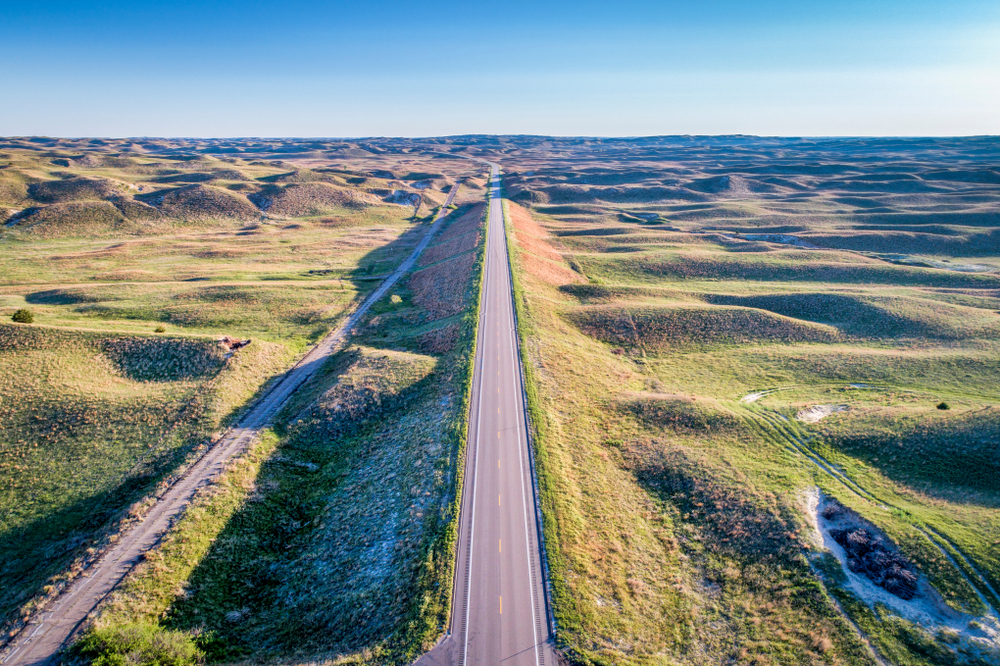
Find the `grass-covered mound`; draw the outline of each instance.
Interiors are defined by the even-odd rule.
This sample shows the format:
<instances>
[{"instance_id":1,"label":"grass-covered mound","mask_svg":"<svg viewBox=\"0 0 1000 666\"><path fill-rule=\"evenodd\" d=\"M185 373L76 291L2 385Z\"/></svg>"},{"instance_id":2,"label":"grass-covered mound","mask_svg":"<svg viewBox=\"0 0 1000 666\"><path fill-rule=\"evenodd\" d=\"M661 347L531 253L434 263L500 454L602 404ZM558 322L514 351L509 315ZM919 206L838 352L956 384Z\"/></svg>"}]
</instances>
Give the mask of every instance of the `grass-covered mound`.
<instances>
[{"instance_id":1,"label":"grass-covered mound","mask_svg":"<svg viewBox=\"0 0 1000 666\"><path fill-rule=\"evenodd\" d=\"M224 189L202 184L193 184L188 186L155 192L137 197L143 202L156 208L165 216L181 220L196 221L216 219L224 219L249 220L258 218L260 214L256 207L244 196Z\"/></svg>"},{"instance_id":2,"label":"grass-covered mound","mask_svg":"<svg viewBox=\"0 0 1000 666\"><path fill-rule=\"evenodd\" d=\"M995 407L972 411L943 413L929 403L922 413L889 408L871 408L855 416L853 421L832 421L823 427L826 442L848 454L876 464L892 477L932 492L939 486L951 487L960 494L964 491L975 493L986 492L1000 497L1000 457L997 446L1000 441L1000 410Z\"/></svg>"},{"instance_id":3,"label":"grass-covered mound","mask_svg":"<svg viewBox=\"0 0 1000 666\"><path fill-rule=\"evenodd\" d=\"M624 396L617 405L623 410L651 427L672 430L679 433L707 434L738 431L743 425L740 419L720 408L716 401L700 399L694 396L661 394L655 393L637 393Z\"/></svg>"},{"instance_id":4,"label":"grass-covered mound","mask_svg":"<svg viewBox=\"0 0 1000 666\"><path fill-rule=\"evenodd\" d=\"M834 326L846 335L863 338L893 338L897 337L957 339L972 337L995 337L1000 334L1000 318L995 311L936 302L921 298L821 292L806 292L740 296L716 294L706 295L705 300L712 303L757 308L785 316Z\"/></svg>"},{"instance_id":5,"label":"grass-covered mound","mask_svg":"<svg viewBox=\"0 0 1000 666\"><path fill-rule=\"evenodd\" d=\"M82 236L90 234L105 234L109 232L129 232L135 229L116 206L106 200L99 202L84 202L60 203L37 208L28 209L18 216L12 228L20 232L26 232L34 237L51 238L65 236Z\"/></svg>"},{"instance_id":6,"label":"grass-covered mound","mask_svg":"<svg viewBox=\"0 0 1000 666\"><path fill-rule=\"evenodd\" d=\"M754 309L734 307L703 307L679 305L675 306L643 306L637 307L593 306L574 310L566 316L585 333L610 344L641 348L651 352L660 352L674 347L691 345L738 344L780 341L833 341L839 337L835 328L804 322Z\"/></svg>"},{"instance_id":7,"label":"grass-covered mound","mask_svg":"<svg viewBox=\"0 0 1000 666\"><path fill-rule=\"evenodd\" d=\"M292 217L323 215L344 208L356 208L371 204L372 200L345 189L321 182L268 186L253 194L249 195L249 199L262 211L271 215Z\"/></svg>"}]
</instances>

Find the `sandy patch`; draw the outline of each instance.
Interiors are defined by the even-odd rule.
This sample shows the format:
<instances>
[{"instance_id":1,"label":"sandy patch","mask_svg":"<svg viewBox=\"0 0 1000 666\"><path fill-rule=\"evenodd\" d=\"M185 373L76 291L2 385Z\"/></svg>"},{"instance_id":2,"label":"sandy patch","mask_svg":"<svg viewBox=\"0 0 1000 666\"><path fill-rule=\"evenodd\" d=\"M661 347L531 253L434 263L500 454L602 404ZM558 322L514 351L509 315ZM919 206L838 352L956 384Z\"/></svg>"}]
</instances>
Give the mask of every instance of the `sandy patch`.
<instances>
[{"instance_id":1,"label":"sandy patch","mask_svg":"<svg viewBox=\"0 0 1000 666\"><path fill-rule=\"evenodd\" d=\"M826 496L817 488L811 488L806 495L807 515L813 531L811 542L820 550L829 552L839 561L846 579L844 586L870 607L881 604L903 618L918 625L932 634L943 632L959 637L955 648L964 648L986 660L1000 659L1000 619L993 612L978 617L951 609L922 573L918 575L916 590L911 599L905 600L874 583L869 577L851 570L848 564L848 555L832 534L836 530L860 528L891 543L877 527L850 510L829 512L827 508L837 501Z\"/></svg>"},{"instance_id":2,"label":"sandy patch","mask_svg":"<svg viewBox=\"0 0 1000 666\"><path fill-rule=\"evenodd\" d=\"M848 405L813 405L797 412L796 419L805 423L815 423L828 416L835 413L848 410Z\"/></svg>"},{"instance_id":3,"label":"sandy patch","mask_svg":"<svg viewBox=\"0 0 1000 666\"><path fill-rule=\"evenodd\" d=\"M820 249L819 247L809 242L795 236L784 234L739 234L741 238L752 241L759 241L769 243L787 244L806 249Z\"/></svg>"}]
</instances>

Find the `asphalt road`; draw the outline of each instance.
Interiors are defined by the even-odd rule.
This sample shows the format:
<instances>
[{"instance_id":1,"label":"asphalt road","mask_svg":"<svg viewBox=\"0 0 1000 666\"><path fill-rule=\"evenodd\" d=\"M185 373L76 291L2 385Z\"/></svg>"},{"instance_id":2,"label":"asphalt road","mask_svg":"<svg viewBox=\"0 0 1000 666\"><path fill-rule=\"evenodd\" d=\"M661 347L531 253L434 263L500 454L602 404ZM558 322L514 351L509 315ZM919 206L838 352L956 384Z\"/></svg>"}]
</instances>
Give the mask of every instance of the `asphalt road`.
<instances>
[{"instance_id":1,"label":"asphalt road","mask_svg":"<svg viewBox=\"0 0 1000 666\"><path fill-rule=\"evenodd\" d=\"M264 394L228 432L163 493L142 521L131 528L93 564L69 584L46 611L35 617L3 651L1 663L5 666L38 666L50 660L100 602L163 536L181 515L198 490L208 484L222 472L229 460L247 448L298 388L312 376L327 357L336 352L351 330L365 314L413 265L439 228L458 189L456 185L425 235L407 258L350 316L341 326L329 334Z\"/></svg>"},{"instance_id":2,"label":"asphalt road","mask_svg":"<svg viewBox=\"0 0 1000 666\"><path fill-rule=\"evenodd\" d=\"M480 306L479 334L474 372L468 447L461 514L451 630L444 640L416 663L420 666L443 664L525 666L556 665L556 660L546 612L532 470L526 432L527 423L517 347L510 273L499 184L499 169L494 163L483 294Z\"/></svg>"}]
</instances>

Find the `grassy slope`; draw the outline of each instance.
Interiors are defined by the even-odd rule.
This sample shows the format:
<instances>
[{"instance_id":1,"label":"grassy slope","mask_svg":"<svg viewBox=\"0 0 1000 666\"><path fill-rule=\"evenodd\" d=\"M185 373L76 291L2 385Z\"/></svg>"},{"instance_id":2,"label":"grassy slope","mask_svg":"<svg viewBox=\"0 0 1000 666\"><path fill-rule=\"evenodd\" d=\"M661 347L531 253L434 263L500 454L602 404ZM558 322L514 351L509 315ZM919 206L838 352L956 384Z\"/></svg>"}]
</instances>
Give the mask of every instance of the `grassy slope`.
<instances>
[{"instance_id":1,"label":"grassy slope","mask_svg":"<svg viewBox=\"0 0 1000 666\"><path fill-rule=\"evenodd\" d=\"M0 497L0 548L4 554L1 576L6 593L0 611L6 622L48 582L43 594L79 572L79 567L120 521L128 521L142 512L142 505L127 509L182 463L193 447L207 440L228 414L254 394L265 379L280 370L290 359L288 350L266 342L225 364L213 341L178 338L109 337L100 334L25 326L0 326L0 412L0 476L4 490Z\"/></svg>"},{"instance_id":2,"label":"grassy slope","mask_svg":"<svg viewBox=\"0 0 1000 666\"><path fill-rule=\"evenodd\" d=\"M322 217L252 222L227 217L224 208L182 219L156 215L139 224L110 226L78 210L61 219L21 229L20 223L0 230L0 313L7 316L21 306L33 310L35 325L0 327L1 396L0 473L5 491L0 495L3 604L0 621L9 629L78 572L120 525L136 518L148 505L141 499L179 470L194 448L204 443L298 353L333 327L350 307L411 250L425 226L402 207L367 204L325 209ZM72 174L33 153L20 153L3 167L3 181L28 184L1 192L11 206L68 206L98 198L136 193L135 182L155 180L172 171L164 159L84 158L71 163ZM213 340L226 333L256 341L225 364ZM276 167L248 166L235 184L288 172ZM186 177L189 163L174 171Z\"/></svg>"},{"instance_id":3,"label":"grassy slope","mask_svg":"<svg viewBox=\"0 0 1000 666\"><path fill-rule=\"evenodd\" d=\"M997 489L988 471L971 477L933 471L968 456L979 464L993 464L980 446L942 445L958 432L988 441L992 420L970 415L996 401L994 325L981 309L972 318L935 307L919 293L888 285L883 292L862 292L859 308L891 305L898 315L893 331L873 329L874 319L842 309L814 308L826 318L792 310L774 292L831 289L797 282L742 282L679 280L672 273L653 279L643 266L664 266L657 252L669 252L671 265L726 265L725 248L695 241L661 250L644 245L642 253L610 254L601 223L590 226L593 236L583 235L578 220L566 242L575 250L557 271L558 259L537 240L545 234L514 208L520 307L534 421L539 431L539 463L557 619L564 648L579 662L650 663L750 663L867 663L870 659L812 572L800 492L813 483L844 499L889 532L955 607L983 610L967 580L914 528L929 524L957 544L994 581ZM796 326L835 326L826 343L768 345L775 328L705 327L703 312L719 293L739 294L719 302L718 313L733 305L767 306L781 316L797 315ZM920 647L927 638L904 623L873 624L845 597L854 619L865 624L878 648L907 664L946 663L948 657ZM790 435L805 438L824 434L813 446L896 509L891 515L856 497L790 450ZM849 403L853 409L812 427L793 423L798 407L819 402ZM773 387L785 387L750 408L738 401L746 392ZM656 307L666 316L651 320L665 335L635 316ZM595 305L618 308L617 316L594 318L591 308ZM933 409L945 397L969 416ZM878 383L886 390L846 390L850 382ZM568 267L578 266L593 283L584 286ZM750 345L733 346L730 330L738 330ZM927 283L921 269L901 282ZM870 437L873 423L896 434ZM922 454L899 455L903 440ZM771 280L791 278L778 263ZM853 274L831 272L852 284ZM790 426L768 416L780 412ZM649 234L633 227L622 234ZM955 342L971 334L986 337Z\"/></svg>"},{"instance_id":4,"label":"grassy slope","mask_svg":"<svg viewBox=\"0 0 1000 666\"><path fill-rule=\"evenodd\" d=\"M100 637L122 624L160 622L164 631L185 631L212 661L320 658L340 662L405 663L430 646L443 630L448 618L471 364L483 252L483 207L462 207L454 215L414 274L375 307L352 341L356 343L330 360L322 373L281 416L276 431L264 438L211 489L198 497L196 506L105 606L90 636ZM427 270L449 276L448 280L420 279Z\"/></svg>"}]
</instances>

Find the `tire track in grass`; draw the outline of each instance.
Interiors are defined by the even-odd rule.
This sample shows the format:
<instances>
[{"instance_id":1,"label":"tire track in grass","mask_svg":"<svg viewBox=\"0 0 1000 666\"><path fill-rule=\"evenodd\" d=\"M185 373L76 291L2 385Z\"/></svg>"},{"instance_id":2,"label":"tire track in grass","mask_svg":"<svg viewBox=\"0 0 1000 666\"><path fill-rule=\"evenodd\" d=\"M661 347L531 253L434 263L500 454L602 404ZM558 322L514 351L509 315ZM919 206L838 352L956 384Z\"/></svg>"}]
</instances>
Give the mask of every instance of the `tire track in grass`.
<instances>
[{"instance_id":1,"label":"tire track in grass","mask_svg":"<svg viewBox=\"0 0 1000 666\"><path fill-rule=\"evenodd\" d=\"M768 409L743 405L751 423L770 440L805 458L824 474L839 483L854 495L885 510L894 510L903 515L909 515L905 509L878 497L816 451L809 444L810 440L796 434L784 415ZM983 573L973 564L972 560L948 537L928 525L910 520L905 520L908 525L923 535L940 554L950 562L976 593L987 612L1000 617L1000 596Z\"/></svg>"}]
</instances>

